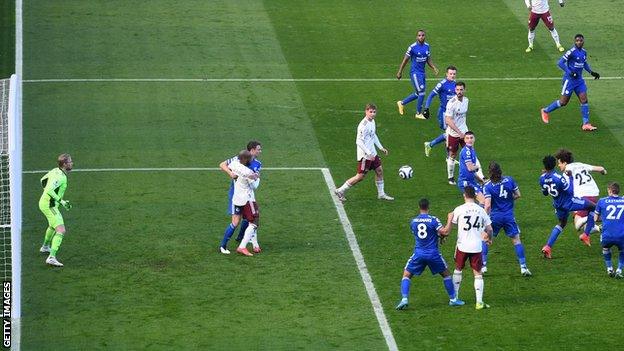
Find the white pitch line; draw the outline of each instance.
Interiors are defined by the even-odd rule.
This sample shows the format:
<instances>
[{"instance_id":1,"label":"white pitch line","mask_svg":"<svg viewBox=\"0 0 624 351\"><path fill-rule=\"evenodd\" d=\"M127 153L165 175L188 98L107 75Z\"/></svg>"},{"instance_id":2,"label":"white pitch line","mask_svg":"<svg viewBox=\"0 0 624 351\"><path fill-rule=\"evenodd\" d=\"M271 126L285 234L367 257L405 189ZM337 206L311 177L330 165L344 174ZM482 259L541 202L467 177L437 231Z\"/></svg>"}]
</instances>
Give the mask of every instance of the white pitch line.
<instances>
[{"instance_id":1,"label":"white pitch line","mask_svg":"<svg viewBox=\"0 0 624 351\"><path fill-rule=\"evenodd\" d=\"M364 284L377 319L380 328L390 351L398 351L398 347L394 338L393 334L386 317L379 297L376 291L371 277L369 273L351 224L348 218L343 205L334 194L336 187L330 172L329 168L322 168L321 170L340 219L348 242L358 268L362 280Z\"/></svg>"},{"instance_id":2,"label":"white pitch line","mask_svg":"<svg viewBox=\"0 0 624 351\"><path fill-rule=\"evenodd\" d=\"M370 82L399 81L395 78L70 78L66 79L27 79L22 81L25 83L56 83L79 82L87 83L90 82L221 82L225 83L230 82ZM463 78L460 80L469 81L531 81L562 80L561 76L557 77L485 77ZM624 77L620 76L614 76L610 77L601 77L600 80L622 80ZM441 78L427 78L426 81L439 81Z\"/></svg>"},{"instance_id":3,"label":"white pitch line","mask_svg":"<svg viewBox=\"0 0 624 351\"><path fill-rule=\"evenodd\" d=\"M274 171L322 171L323 176L338 214L349 245L372 306L379 325L389 350L392 351L398 351L398 347L394 338L392 331L385 315L381 301L377 293L373 283L372 278L369 273L354 232L343 205L334 194L336 188L329 169L320 167L268 167L261 170ZM220 168L187 167L189 168L91 168L75 169L71 172L149 172L172 171L219 171ZM26 174L46 173L49 170L28 170L22 172Z\"/></svg>"},{"instance_id":4,"label":"white pitch line","mask_svg":"<svg viewBox=\"0 0 624 351\"><path fill-rule=\"evenodd\" d=\"M211 168L195 167L189 167L185 168L180 168L92 168L74 169L70 172L160 172L193 171L218 171L222 169L216 167ZM264 171L318 171L324 169L320 167L267 167L261 169ZM46 173L50 170L28 170L21 173L26 174L33 174Z\"/></svg>"}]
</instances>

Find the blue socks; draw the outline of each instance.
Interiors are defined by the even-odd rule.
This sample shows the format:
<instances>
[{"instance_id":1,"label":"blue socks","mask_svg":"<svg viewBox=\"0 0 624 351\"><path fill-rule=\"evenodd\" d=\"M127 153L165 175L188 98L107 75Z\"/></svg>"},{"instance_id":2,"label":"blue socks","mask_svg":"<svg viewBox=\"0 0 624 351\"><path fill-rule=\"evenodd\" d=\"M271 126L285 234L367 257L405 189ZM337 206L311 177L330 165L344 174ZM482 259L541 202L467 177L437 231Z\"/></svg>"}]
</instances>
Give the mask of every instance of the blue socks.
<instances>
[{"instance_id":1,"label":"blue socks","mask_svg":"<svg viewBox=\"0 0 624 351\"><path fill-rule=\"evenodd\" d=\"M544 109L545 111L545 112L549 113L561 107L559 100L556 100L554 101Z\"/></svg>"},{"instance_id":2,"label":"blue socks","mask_svg":"<svg viewBox=\"0 0 624 351\"><path fill-rule=\"evenodd\" d=\"M424 103L425 94L424 93L420 93L418 94L417 107L417 112L420 113L422 112L423 103Z\"/></svg>"},{"instance_id":3,"label":"blue socks","mask_svg":"<svg viewBox=\"0 0 624 351\"><path fill-rule=\"evenodd\" d=\"M221 243L221 247L226 248L228 242L234 232L236 228L231 222L226 229L224 233L223 239L222 239Z\"/></svg>"},{"instance_id":4,"label":"blue socks","mask_svg":"<svg viewBox=\"0 0 624 351\"><path fill-rule=\"evenodd\" d=\"M607 268L612 268L612 256L610 248L603 248L603 255L606 267Z\"/></svg>"},{"instance_id":5,"label":"blue socks","mask_svg":"<svg viewBox=\"0 0 624 351\"><path fill-rule=\"evenodd\" d=\"M411 282L410 278L404 277L403 276L401 283L401 293L403 298L408 298L409 296L409 294Z\"/></svg>"},{"instance_id":6,"label":"blue socks","mask_svg":"<svg viewBox=\"0 0 624 351\"><path fill-rule=\"evenodd\" d=\"M592 211L588 213L588 217L585 228L584 233L589 236L593 228L595 223L594 216L594 211Z\"/></svg>"},{"instance_id":7,"label":"blue socks","mask_svg":"<svg viewBox=\"0 0 624 351\"><path fill-rule=\"evenodd\" d=\"M548 240L547 245L550 247L552 247L560 234L562 231L562 229L560 225L556 225L553 229ZM589 224L589 217L588 219L588 226ZM593 222L592 225L593 227Z\"/></svg>"},{"instance_id":8,"label":"blue socks","mask_svg":"<svg viewBox=\"0 0 624 351\"><path fill-rule=\"evenodd\" d=\"M241 225L239 233L236 239L237 241L241 241L243 239L244 235L245 232L249 224L249 223L247 220L243 219L243 222L242 220Z\"/></svg>"},{"instance_id":9,"label":"blue socks","mask_svg":"<svg viewBox=\"0 0 624 351\"><path fill-rule=\"evenodd\" d=\"M443 133L441 134L430 142L430 147L434 147L436 145L440 143L445 142L446 138L445 137L445 133Z\"/></svg>"},{"instance_id":10,"label":"blue socks","mask_svg":"<svg viewBox=\"0 0 624 351\"><path fill-rule=\"evenodd\" d=\"M412 93L414 94L411 94L403 100L402 101L402 105L404 105L404 106L409 103L417 99L418 95L416 93Z\"/></svg>"},{"instance_id":11,"label":"blue socks","mask_svg":"<svg viewBox=\"0 0 624 351\"><path fill-rule=\"evenodd\" d=\"M522 243L520 243L513 246L520 265L522 267L526 267L525 251Z\"/></svg>"},{"instance_id":12,"label":"blue socks","mask_svg":"<svg viewBox=\"0 0 624 351\"><path fill-rule=\"evenodd\" d=\"M487 264L488 250L489 252L488 245L484 242L482 242L482 258L483 266L486 266Z\"/></svg>"},{"instance_id":13,"label":"blue socks","mask_svg":"<svg viewBox=\"0 0 624 351\"><path fill-rule=\"evenodd\" d=\"M454 285L452 280L452 276L448 276L448 277L443 278L443 283L448 295L451 300L455 298L455 290Z\"/></svg>"},{"instance_id":14,"label":"blue socks","mask_svg":"<svg viewBox=\"0 0 624 351\"><path fill-rule=\"evenodd\" d=\"M580 105L581 114L582 116L583 124L585 124L589 123L589 107L588 103L585 103Z\"/></svg>"}]
</instances>

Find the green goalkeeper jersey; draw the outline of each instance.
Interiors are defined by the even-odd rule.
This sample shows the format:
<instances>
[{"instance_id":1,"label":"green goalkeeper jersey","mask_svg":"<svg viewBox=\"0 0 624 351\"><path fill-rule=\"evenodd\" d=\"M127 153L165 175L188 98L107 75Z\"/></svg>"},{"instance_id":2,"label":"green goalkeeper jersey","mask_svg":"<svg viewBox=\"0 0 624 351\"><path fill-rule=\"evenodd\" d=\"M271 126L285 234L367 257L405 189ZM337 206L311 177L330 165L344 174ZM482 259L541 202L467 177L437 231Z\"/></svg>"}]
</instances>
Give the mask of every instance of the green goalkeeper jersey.
<instances>
[{"instance_id":1,"label":"green goalkeeper jersey","mask_svg":"<svg viewBox=\"0 0 624 351\"><path fill-rule=\"evenodd\" d=\"M59 203L63 198L65 191L67 187L67 177L64 171L59 168L54 168L41 178L41 184L44 189L41 197L38 204L42 205L49 204L46 206L53 207L58 207Z\"/></svg>"}]
</instances>

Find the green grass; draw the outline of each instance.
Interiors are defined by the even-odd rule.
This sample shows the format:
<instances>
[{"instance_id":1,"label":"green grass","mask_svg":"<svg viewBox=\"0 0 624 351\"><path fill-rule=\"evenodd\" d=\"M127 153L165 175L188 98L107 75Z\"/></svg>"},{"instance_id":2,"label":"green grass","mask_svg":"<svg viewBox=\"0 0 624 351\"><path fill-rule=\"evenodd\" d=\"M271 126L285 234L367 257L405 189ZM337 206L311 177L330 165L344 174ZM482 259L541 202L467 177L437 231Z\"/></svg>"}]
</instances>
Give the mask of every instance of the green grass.
<instances>
[{"instance_id":1,"label":"green grass","mask_svg":"<svg viewBox=\"0 0 624 351\"><path fill-rule=\"evenodd\" d=\"M526 56L526 10L521 2L450 1L413 4L369 1L318 1L308 4L270 1L125 2L35 1L24 4L24 78L392 78L417 29L425 27L437 66L458 65L458 79L466 79L470 107L468 124L477 134L476 149L483 164L496 159L518 182L523 196L516 211L533 278L521 278L510 242L502 233L491 249L484 298L493 308L476 313L471 275L465 273L461 293L468 306L450 309L439 277L414 277L409 310L396 313L401 272L414 242L407 226L421 196L431 199L433 213L441 217L462 202L457 189L447 185L443 150L439 148L427 159L421 145L440 133L435 121L416 121L409 115L398 117L395 102L411 92L409 81L351 82L185 82L25 83L24 88L24 170L51 169L59 152L71 152L78 168L155 167L215 167L254 139L262 140L264 167L329 167L338 186L355 173L355 130L366 102L378 103L378 135L391 154L383 159L388 193L396 197L395 203L378 202L371 178L350 191L345 206L399 349L613 349L620 346L611 326L621 325L622 282L606 278L596 236L590 249L582 246L568 227L555 245L553 261L544 261L539 252L555 222L550 201L542 196L537 183L543 156L563 146L572 150L579 161L606 166L609 176L596 176L601 190L609 180L624 180L619 160L624 156L622 127L621 80L588 81L592 120L600 129L595 133L581 133L578 101L551 114L551 125L542 125L538 109L558 97L560 81L477 81L474 77L559 77L558 54L544 26L539 25L535 52ZM221 256L216 249L229 218L225 215L227 177L218 171L71 173L67 195L76 205L65 217L69 232L59 253L64 269L49 269L38 252L46 223L36 207L39 175L24 174L23 283L23 350L89 349L385 349L385 344L329 193L320 171L266 171L258 195L262 216L259 237L266 251L257 257ZM622 8L613 1L599 0L586 4L573 2L552 10L564 47L576 32L584 33L592 67L604 76L622 76L624 60L616 53ZM415 178L402 182L394 173L403 163L414 166ZM451 263L453 239L441 249Z\"/></svg>"},{"instance_id":2,"label":"green grass","mask_svg":"<svg viewBox=\"0 0 624 351\"><path fill-rule=\"evenodd\" d=\"M8 78L11 74L15 73L15 1L3 0L0 3L0 78Z\"/></svg>"}]
</instances>

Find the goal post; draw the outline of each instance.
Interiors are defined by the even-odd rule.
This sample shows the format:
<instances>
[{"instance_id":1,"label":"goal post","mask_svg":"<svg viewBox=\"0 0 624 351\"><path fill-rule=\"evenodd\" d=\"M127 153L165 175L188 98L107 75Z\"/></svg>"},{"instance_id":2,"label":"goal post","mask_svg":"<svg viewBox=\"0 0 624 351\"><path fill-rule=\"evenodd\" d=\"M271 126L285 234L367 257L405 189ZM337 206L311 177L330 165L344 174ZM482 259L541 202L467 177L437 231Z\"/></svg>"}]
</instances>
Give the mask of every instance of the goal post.
<instances>
[{"instance_id":1,"label":"goal post","mask_svg":"<svg viewBox=\"0 0 624 351\"><path fill-rule=\"evenodd\" d=\"M0 247L0 261L2 265L3 285L3 305L2 314L4 327L2 347L9 347L13 350L19 350L21 307L21 237L22 215L22 132L21 89L22 85L20 77L14 74L10 79L0 79L0 226L1 240Z\"/></svg>"}]
</instances>

